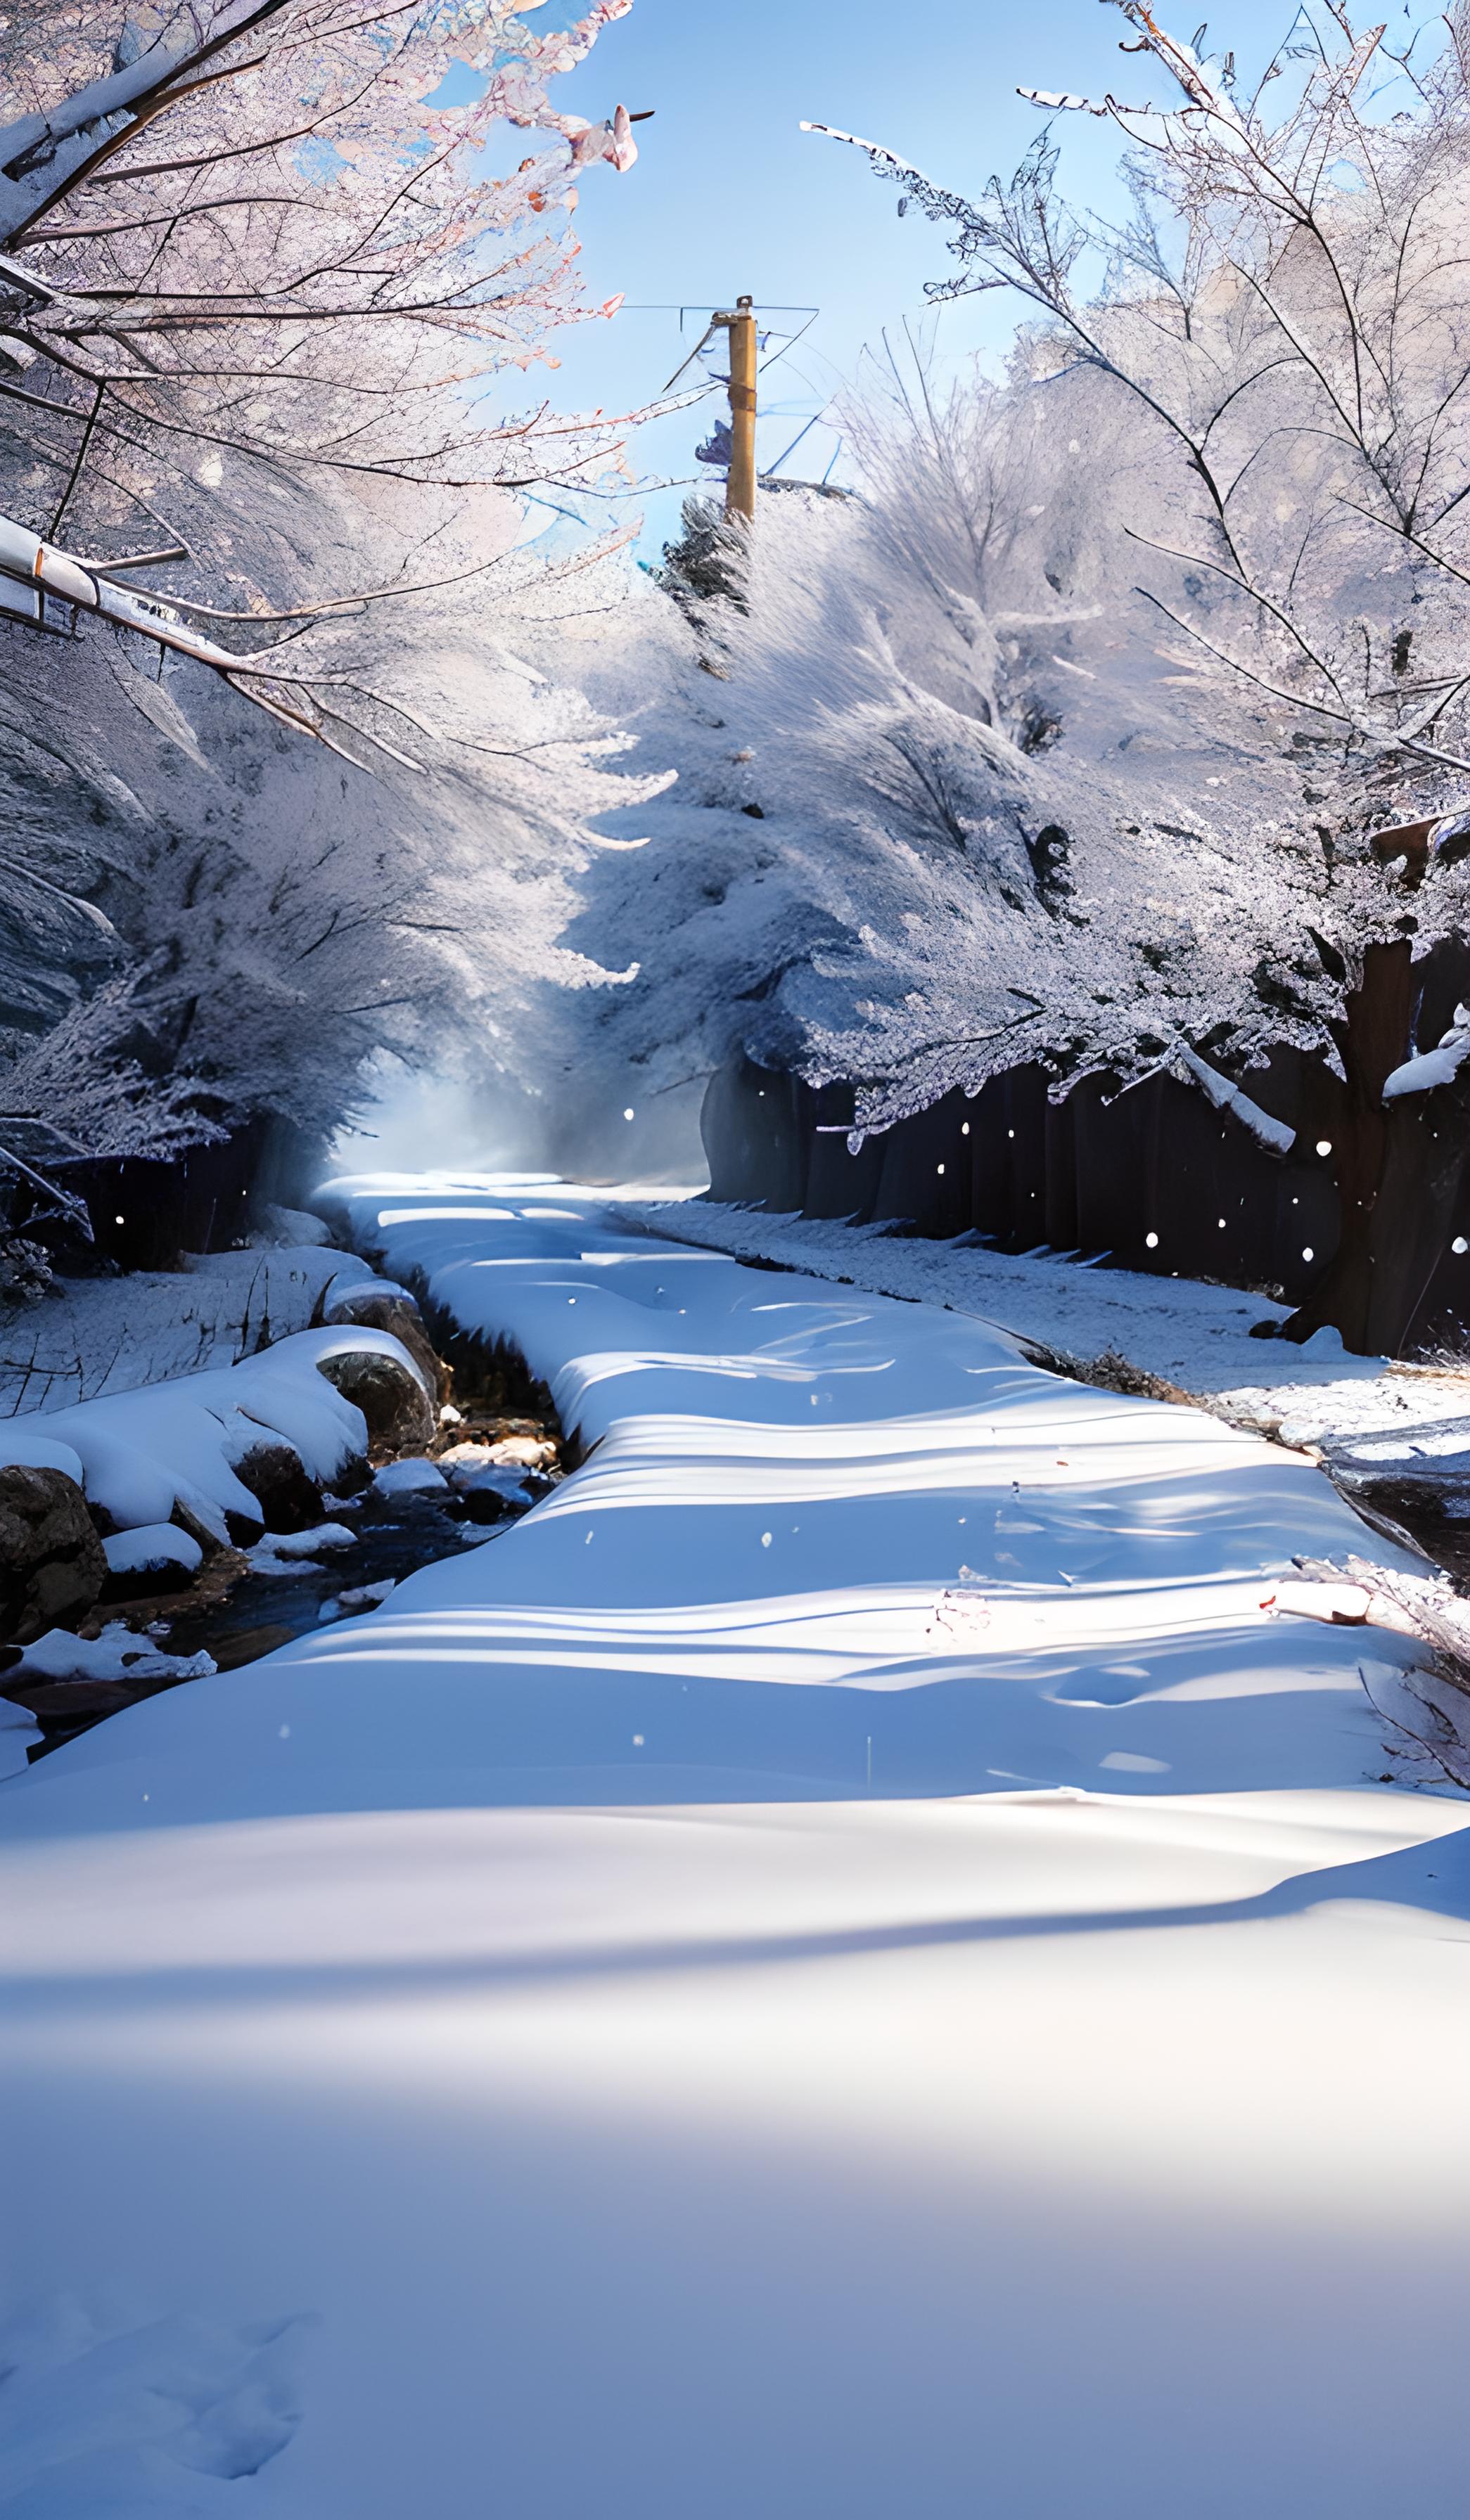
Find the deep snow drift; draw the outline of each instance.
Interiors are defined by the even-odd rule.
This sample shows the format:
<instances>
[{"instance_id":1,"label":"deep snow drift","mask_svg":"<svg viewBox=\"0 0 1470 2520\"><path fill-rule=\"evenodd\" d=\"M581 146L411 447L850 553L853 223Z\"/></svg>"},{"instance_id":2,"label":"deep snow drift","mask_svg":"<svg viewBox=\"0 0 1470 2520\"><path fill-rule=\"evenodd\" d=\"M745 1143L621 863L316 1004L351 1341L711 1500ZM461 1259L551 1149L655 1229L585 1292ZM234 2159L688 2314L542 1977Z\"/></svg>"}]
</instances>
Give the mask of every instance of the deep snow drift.
<instances>
[{"instance_id":1,"label":"deep snow drift","mask_svg":"<svg viewBox=\"0 0 1470 2520\"><path fill-rule=\"evenodd\" d=\"M1406 1467L1470 1455L1470 1377L1462 1364L1443 1370L1346 1353L1336 1328L1323 1328L1302 1346L1253 1339L1254 1324L1286 1321L1292 1308L1233 1286L1110 1268L1045 1248L1018 1255L995 1250L968 1235L944 1241L908 1234L889 1222L865 1226L683 1198L621 1198L611 1211L621 1220L712 1249L763 1261L865 1289L976 1314L1084 1364L1110 1352L1199 1398L1232 1422L1266 1428L1288 1443L1340 1451L1350 1468L1377 1462Z\"/></svg>"},{"instance_id":2,"label":"deep snow drift","mask_svg":"<svg viewBox=\"0 0 1470 2520\"><path fill-rule=\"evenodd\" d=\"M128 1711L0 1789L15 2284L0 2508L36 2520L220 2509L325 2520L678 2515L1196 2515L1447 2520L1461 2507L1457 2344L1470 2302L1465 2108L1470 1876L1461 1798L1392 1788L1412 1655L1395 1639L1264 1615L1259 1602L1294 1552L1384 1553L1314 1467L1212 1419L1054 1380L981 1321L775 1274L633 1234L566 1185L444 1179L339 1186L360 1237L472 1328L517 1342L591 1458L504 1539L408 1578L382 1610Z\"/></svg>"}]
</instances>

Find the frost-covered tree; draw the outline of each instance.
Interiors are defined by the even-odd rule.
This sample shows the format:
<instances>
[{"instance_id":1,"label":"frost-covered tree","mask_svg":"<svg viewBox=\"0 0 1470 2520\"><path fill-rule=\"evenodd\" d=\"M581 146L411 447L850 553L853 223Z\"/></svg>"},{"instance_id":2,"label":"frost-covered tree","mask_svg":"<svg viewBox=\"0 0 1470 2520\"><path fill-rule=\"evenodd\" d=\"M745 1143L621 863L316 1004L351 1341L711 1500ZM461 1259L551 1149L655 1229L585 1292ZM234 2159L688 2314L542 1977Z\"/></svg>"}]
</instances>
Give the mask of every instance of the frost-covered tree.
<instances>
[{"instance_id":1,"label":"frost-covered tree","mask_svg":"<svg viewBox=\"0 0 1470 2520\"><path fill-rule=\"evenodd\" d=\"M1353 1344L1398 1336L1374 1292L1387 1243L1447 1215L1466 1142L1454 1077L1470 1022L1419 1063L1420 976L1431 948L1464 939L1470 896L1458 799L1470 767L1470 557L1464 497L1470 355L1459 247L1470 185L1467 26L1459 18L1422 74L1403 61L1388 105L1369 92L1382 34L1356 35L1338 11L1272 61L1251 94L1125 0L1136 51L1173 89L1160 106L1098 105L1127 139L1134 215L1113 228L1065 204L1049 131L1014 177L969 202L861 142L909 205L949 226L960 274L941 292L1008 287L1027 308L1008 387L944 413L911 404L888 453L870 450L871 511L830 527L844 545L823 566L842 627L834 655L778 626L794 605L815 634L822 604L757 577L741 684L773 635L810 703L785 758L829 761L806 797L807 826L837 810L843 841L786 855L837 916L832 934L771 982L747 1044L859 1084L859 1125L879 1126L1027 1057L1068 1083L1100 1070L1122 1085L1161 1064L1223 1098L1276 1046L1316 1056L1339 1082L1332 1139L1343 1206L1342 1248L1298 1328L1334 1318ZM1440 1094L1416 1172L1382 1195L1419 1093ZM1087 101L1036 95L1052 114Z\"/></svg>"},{"instance_id":2,"label":"frost-covered tree","mask_svg":"<svg viewBox=\"0 0 1470 2520\"><path fill-rule=\"evenodd\" d=\"M584 933L637 977L587 1008L611 1041L663 1086L743 1050L762 1062L857 1085L857 1129L874 1130L1018 1062L1040 1061L1064 1089L1082 1074L1107 1070L1121 1083L1167 1063L1199 1082L1194 1043L1217 1028L1219 993L1234 988L1245 922L1264 927L1256 834L1263 806L1284 819L1300 790L1300 768L1278 758L1259 722L1144 640L1108 592L1094 478L1126 459L1106 428L1069 438L1063 415L970 387L945 400L849 413L867 470L864 496L836 503L793 494L763 505L737 603L708 602L693 629L653 596L629 599L621 694L605 664L596 698L635 735L639 767L677 763L678 782L608 828L641 843L595 865ZM1282 845L1273 900L1278 918L1307 852ZM1211 802L1209 818L1176 803L1181 778ZM1187 888L1177 877L1182 848L1196 853Z\"/></svg>"},{"instance_id":3,"label":"frost-covered tree","mask_svg":"<svg viewBox=\"0 0 1470 2520\"><path fill-rule=\"evenodd\" d=\"M581 168L635 156L625 112L597 127L554 111L548 87L630 3L603 0L570 29L539 36L499 1L82 0L44 9L22 1L0 27L0 598L8 742L0 813L7 898L0 928L5 1107L46 1119L85 1152L160 1149L269 1108L315 1127L339 1116L361 1056L479 990L468 960L491 932L502 965L555 960L554 920L526 916L528 860L539 846L549 886L599 774L577 787L592 722L514 656L518 606L544 571L525 551L520 491L538 481L585 479L616 451L616 430L508 404L503 374L547 356L554 327L580 314L570 220Z\"/></svg>"},{"instance_id":4,"label":"frost-covered tree","mask_svg":"<svg viewBox=\"0 0 1470 2520\"><path fill-rule=\"evenodd\" d=\"M332 0L75 0L64 11L21 5L0 33L0 325L10 381L0 380L17 445L9 503L25 548L18 573L87 608L118 607L109 582L140 568L161 573L167 602L150 615L123 612L149 636L220 663L265 706L340 741L364 696L311 670L281 631L414 582L453 583L458 559L435 548L467 492L576 474L605 448L607 436L533 411L509 420L477 392L491 376L543 354L548 329L576 312L567 220L578 167L601 156L623 167L636 156L625 111L598 129L553 112L546 81L575 64L631 0L603 0L569 32L537 37L499 0L414 0L410 7ZM345 565L325 584L321 533L305 586L297 514L271 514L270 484L284 479L330 506ZM547 131L553 142L499 177L486 172L486 152L504 124ZM390 540L422 544L425 566L357 574L382 519ZM216 498L228 468L264 513L242 534L239 497ZM459 494L455 505L403 498L411 487ZM436 101L450 76L473 103ZM362 509L357 538L343 529L348 502ZM0 534L0 566L15 573L19 557Z\"/></svg>"}]
</instances>

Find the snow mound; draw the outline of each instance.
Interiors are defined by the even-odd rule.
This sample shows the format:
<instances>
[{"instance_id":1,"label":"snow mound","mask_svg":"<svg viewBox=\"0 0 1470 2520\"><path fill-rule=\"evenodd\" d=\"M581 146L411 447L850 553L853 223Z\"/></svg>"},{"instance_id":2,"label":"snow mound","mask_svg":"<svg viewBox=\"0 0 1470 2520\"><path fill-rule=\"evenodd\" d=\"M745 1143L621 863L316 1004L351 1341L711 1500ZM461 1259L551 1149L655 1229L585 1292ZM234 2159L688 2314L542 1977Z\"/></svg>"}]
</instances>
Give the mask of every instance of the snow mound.
<instances>
[{"instance_id":1,"label":"snow mound","mask_svg":"<svg viewBox=\"0 0 1470 2520\"><path fill-rule=\"evenodd\" d=\"M190 1534L171 1524L144 1525L107 1537L103 1544L110 1571L115 1574L175 1569L186 1575L196 1572L204 1560L200 1543Z\"/></svg>"},{"instance_id":2,"label":"snow mound","mask_svg":"<svg viewBox=\"0 0 1470 2520\"><path fill-rule=\"evenodd\" d=\"M246 1553L253 1571L265 1574L295 1574L304 1565L314 1564L321 1556L358 1546L360 1536L343 1523L331 1521L301 1532L269 1535Z\"/></svg>"},{"instance_id":3,"label":"snow mound","mask_svg":"<svg viewBox=\"0 0 1470 2520\"><path fill-rule=\"evenodd\" d=\"M435 1462L425 1459L407 1459L385 1464L375 1472L373 1484L379 1494L389 1496L443 1491L447 1483L443 1472Z\"/></svg>"},{"instance_id":4,"label":"snow mound","mask_svg":"<svg viewBox=\"0 0 1470 2520\"><path fill-rule=\"evenodd\" d=\"M216 1673L215 1661L207 1651L185 1657L170 1655L120 1621L110 1622L94 1641L56 1628L23 1648L18 1669L28 1678L62 1681L169 1678L180 1681L198 1679Z\"/></svg>"},{"instance_id":5,"label":"snow mound","mask_svg":"<svg viewBox=\"0 0 1470 2520\"><path fill-rule=\"evenodd\" d=\"M0 1426L0 1464L59 1469L80 1486L83 1476L81 1459L70 1446L34 1432L27 1426Z\"/></svg>"},{"instance_id":6,"label":"snow mound","mask_svg":"<svg viewBox=\"0 0 1470 2520\"><path fill-rule=\"evenodd\" d=\"M229 1539L228 1513L260 1523L260 1502L236 1471L247 1455L272 1437L291 1446L317 1484L326 1487L367 1451L367 1428L360 1411L336 1389L319 1368L338 1355L387 1354L418 1373L405 1348L389 1333L358 1326L301 1330L237 1365L185 1375L172 1381L80 1403L46 1415L44 1437L27 1425L0 1430L0 1458L48 1462L80 1480L89 1502L102 1508L119 1530L166 1525L181 1507L221 1545Z\"/></svg>"},{"instance_id":7,"label":"snow mound","mask_svg":"<svg viewBox=\"0 0 1470 2520\"><path fill-rule=\"evenodd\" d=\"M318 1624L327 1624L341 1617L359 1614L380 1606L396 1587L396 1579L385 1578L371 1584L346 1589L322 1603L318 1612Z\"/></svg>"},{"instance_id":8,"label":"snow mound","mask_svg":"<svg viewBox=\"0 0 1470 2520\"><path fill-rule=\"evenodd\" d=\"M358 1535L341 1522L330 1521L301 1532L286 1535L272 1535L263 1546L282 1558L303 1559L358 1546Z\"/></svg>"}]
</instances>

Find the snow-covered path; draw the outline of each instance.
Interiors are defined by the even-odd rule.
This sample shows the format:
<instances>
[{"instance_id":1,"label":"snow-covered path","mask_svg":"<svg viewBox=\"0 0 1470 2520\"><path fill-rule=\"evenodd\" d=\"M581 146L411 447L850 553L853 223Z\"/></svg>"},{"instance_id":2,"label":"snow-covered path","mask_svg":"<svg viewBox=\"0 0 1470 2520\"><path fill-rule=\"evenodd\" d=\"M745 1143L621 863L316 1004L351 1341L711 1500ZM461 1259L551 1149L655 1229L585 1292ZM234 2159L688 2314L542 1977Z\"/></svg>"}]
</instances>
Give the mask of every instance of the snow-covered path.
<instances>
[{"instance_id":1,"label":"snow-covered path","mask_svg":"<svg viewBox=\"0 0 1470 2520\"><path fill-rule=\"evenodd\" d=\"M608 1228L605 1199L549 1186L439 1181L356 1186L356 1229L470 1327L514 1339L593 1452L587 1465L503 1539L408 1579L385 1609L131 1710L0 1790L8 2268L17 2296L0 2414L0 2510L36 2520L176 2511L345 2520L942 2516L1447 2520L1463 2509L1459 2344L1470 2304L1470 1843L1463 1798L1387 1786L1384 1708L1406 1707L1396 1642L1262 1615L1263 1579L1298 1552L1373 1548L1313 1467L1209 1419L1050 1379L981 1321L791 1278Z\"/></svg>"}]
</instances>

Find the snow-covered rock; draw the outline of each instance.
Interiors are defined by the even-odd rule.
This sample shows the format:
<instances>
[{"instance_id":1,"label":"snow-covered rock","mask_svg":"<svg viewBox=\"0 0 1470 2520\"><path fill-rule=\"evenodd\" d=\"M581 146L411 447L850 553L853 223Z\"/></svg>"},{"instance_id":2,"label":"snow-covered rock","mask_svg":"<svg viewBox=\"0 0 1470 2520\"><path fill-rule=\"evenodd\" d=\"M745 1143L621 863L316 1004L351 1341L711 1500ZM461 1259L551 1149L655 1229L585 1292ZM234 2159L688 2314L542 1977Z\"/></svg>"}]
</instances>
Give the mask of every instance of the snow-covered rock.
<instances>
[{"instance_id":1,"label":"snow-covered rock","mask_svg":"<svg viewBox=\"0 0 1470 2520\"><path fill-rule=\"evenodd\" d=\"M91 1506L101 1508L118 1530L166 1524L182 1507L200 1528L222 1545L231 1538L231 1516L257 1532L263 1519L260 1501L239 1474L253 1451L271 1439L290 1448L317 1489L328 1486L367 1454L368 1422L343 1383L393 1411L412 1406L432 1428L430 1401L419 1369L395 1337L366 1326L301 1330L243 1362L47 1413L44 1438L23 1422L0 1435L23 1454L43 1446L57 1464L73 1463Z\"/></svg>"},{"instance_id":2,"label":"snow-covered rock","mask_svg":"<svg viewBox=\"0 0 1470 2520\"><path fill-rule=\"evenodd\" d=\"M19 1675L36 1679L104 1681L165 1678L179 1681L196 1679L215 1673L216 1663L207 1651L188 1656L173 1656L118 1620L108 1624L96 1639L87 1640L61 1629L52 1630L25 1647L19 1663L7 1677L13 1681Z\"/></svg>"},{"instance_id":3,"label":"snow-covered rock","mask_svg":"<svg viewBox=\"0 0 1470 2520\"><path fill-rule=\"evenodd\" d=\"M305 1564L316 1563L322 1556L359 1546L359 1535L341 1522L327 1522L307 1531L270 1535L247 1552L253 1572L269 1574L295 1574Z\"/></svg>"},{"instance_id":4,"label":"snow-covered rock","mask_svg":"<svg viewBox=\"0 0 1470 2520\"><path fill-rule=\"evenodd\" d=\"M334 1326L364 1325L391 1334L402 1344L413 1360L432 1404L436 1405L444 1375L439 1361L427 1335L417 1303L407 1290L390 1281L373 1280L351 1283L333 1295L327 1306L327 1318Z\"/></svg>"},{"instance_id":5,"label":"snow-covered rock","mask_svg":"<svg viewBox=\"0 0 1470 2520\"><path fill-rule=\"evenodd\" d=\"M319 1361L319 1370L360 1412L372 1440L396 1446L427 1442L436 1429L436 1392L431 1350L417 1355L397 1334L379 1333L388 1343L375 1351L347 1343Z\"/></svg>"},{"instance_id":6,"label":"snow-covered rock","mask_svg":"<svg viewBox=\"0 0 1470 2520\"><path fill-rule=\"evenodd\" d=\"M341 1617L360 1614L380 1606L395 1588L396 1579L385 1578L367 1585L345 1589L322 1603L318 1612L318 1624L328 1624Z\"/></svg>"},{"instance_id":7,"label":"snow-covered rock","mask_svg":"<svg viewBox=\"0 0 1470 2520\"><path fill-rule=\"evenodd\" d=\"M291 1535L273 1536L267 1545L279 1555L299 1558L313 1557L325 1552L329 1553L359 1545L359 1535L342 1522L330 1521L310 1530Z\"/></svg>"},{"instance_id":8,"label":"snow-covered rock","mask_svg":"<svg viewBox=\"0 0 1470 2520\"><path fill-rule=\"evenodd\" d=\"M462 1442L447 1449L438 1457L441 1467L453 1484L460 1487L469 1476L493 1468L544 1469L556 1462L556 1445L548 1439L525 1436L510 1436L487 1442Z\"/></svg>"},{"instance_id":9,"label":"snow-covered rock","mask_svg":"<svg viewBox=\"0 0 1470 2520\"><path fill-rule=\"evenodd\" d=\"M102 1543L110 1574L118 1575L174 1571L184 1577L197 1572L203 1561L202 1546L191 1534L170 1523L135 1527L110 1536Z\"/></svg>"},{"instance_id":10,"label":"snow-covered rock","mask_svg":"<svg viewBox=\"0 0 1470 2520\"><path fill-rule=\"evenodd\" d=\"M427 1459L409 1458L385 1464L375 1471L372 1485L380 1495L398 1496L419 1493L443 1493L447 1485L445 1474L436 1462Z\"/></svg>"},{"instance_id":11,"label":"snow-covered rock","mask_svg":"<svg viewBox=\"0 0 1470 2520\"><path fill-rule=\"evenodd\" d=\"M456 1474L454 1488L476 1519L496 1518L501 1512L525 1510L534 1503L534 1489L528 1482L528 1474L506 1466L491 1465L482 1468L473 1468Z\"/></svg>"}]
</instances>

